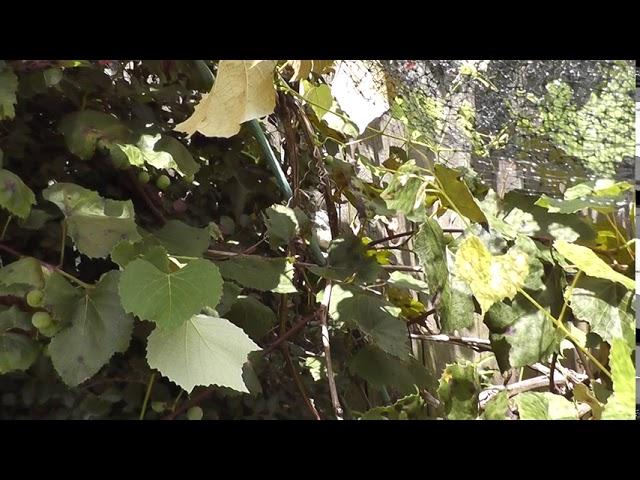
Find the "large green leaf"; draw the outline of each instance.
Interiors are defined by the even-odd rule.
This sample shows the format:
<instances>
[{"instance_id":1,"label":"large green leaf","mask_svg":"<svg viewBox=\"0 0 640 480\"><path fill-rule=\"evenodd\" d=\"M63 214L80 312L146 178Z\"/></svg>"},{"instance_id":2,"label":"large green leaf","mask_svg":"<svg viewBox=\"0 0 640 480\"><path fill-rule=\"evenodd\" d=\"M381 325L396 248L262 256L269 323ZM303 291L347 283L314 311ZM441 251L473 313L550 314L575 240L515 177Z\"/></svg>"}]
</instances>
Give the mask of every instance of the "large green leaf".
<instances>
[{"instance_id":1,"label":"large green leaf","mask_svg":"<svg viewBox=\"0 0 640 480\"><path fill-rule=\"evenodd\" d=\"M31 330L30 314L20 310L14 306L8 308L0 306L0 374L18 370L23 371L28 369L36 359L40 350L37 342L27 335L12 330L16 329L25 330Z\"/></svg>"},{"instance_id":2,"label":"large green leaf","mask_svg":"<svg viewBox=\"0 0 640 480\"><path fill-rule=\"evenodd\" d=\"M438 223L432 219L427 219L414 238L414 248L425 274L431 295L440 293L439 300L436 305L443 331L450 332L470 327L474 320L473 314L475 309L470 289L466 283L454 273L454 260L453 256L446 246L442 230Z\"/></svg>"},{"instance_id":3,"label":"large green leaf","mask_svg":"<svg viewBox=\"0 0 640 480\"><path fill-rule=\"evenodd\" d=\"M410 275L410 274L398 271L393 271L389 278L386 282L396 288L402 288L416 291L417 292L428 293L430 289L428 284L421 280L417 279Z\"/></svg>"},{"instance_id":4,"label":"large green leaf","mask_svg":"<svg viewBox=\"0 0 640 480\"><path fill-rule=\"evenodd\" d=\"M94 289L78 290L74 306L70 311L70 325L55 335L50 342L49 350L54 367L66 384L75 387L96 374L105 363L117 352L124 352L128 348L133 328L133 317L125 312L121 306L117 290L120 272L112 271L103 275ZM56 303L49 291L49 301ZM69 301L66 296L60 299L65 303Z\"/></svg>"},{"instance_id":5,"label":"large green leaf","mask_svg":"<svg viewBox=\"0 0 640 480\"><path fill-rule=\"evenodd\" d=\"M604 340L610 343L616 339L624 339L631 348L635 345L635 316L630 307L633 296L633 292L626 290L617 283L595 278L582 278L575 287L569 300L571 308L576 318L589 323L592 331L598 334Z\"/></svg>"},{"instance_id":6,"label":"large green leaf","mask_svg":"<svg viewBox=\"0 0 640 480\"><path fill-rule=\"evenodd\" d=\"M474 222L481 223L486 223L487 219L474 198L466 184L461 178L463 173L440 164L434 166L434 174L444 194L441 194L441 202L445 207L457 209L460 213ZM455 203L455 208L450 202L451 201Z\"/></svg>"},{"instance_id":7,"label":"large green leaf","mask_svg":"<svg viewBox=\"0 0 640 480\"><path fill-rule=\"evenodd\" d=\"M556 240L553 245L556 250L564 257L589 276L600 278L620 283L630 290L635 290L635 281L632 279L614 270L590 249L585 247L560 240Z\"/></svg>"},{"instance_id":8,"label":"large green leaf","mask_svg":"<svg viewBox=\"0 0 640 480\"><path fill-rule=\"evenodd\" d=\"M509 406L509 398L506 391L502 391L497 394L486 404L482 418L486 420L508 420L510 411Z\"/></svg>"},{"instance_id":9,"label":"large green leaf","mask_svg":"<svg viewBox=\"0 0 640 480\"><path fill-rule=\"evenodd\" d=\"M278 322L274 311L263 304L254 297L241 295L236 300L226 314L228 319L247 333L253 340L258 341Z\"/></svg>"},{"instance_id":10,"label":"large green leaf","mask_svg":"<svg viewBox=\"0 0 640 480\"><path fill-rule=\"evenodd\" d=\"M305 214L298 208L294 209L281 205L275 205L266 209L266 217L265 224L267 231L270 245L274 248L281 245L285 245L300 232L301 224Z\"/></svg>"},{"instance_id":11,"label":"large green leaf","mask_svg":"<svg viewBox=\"0 0 640 480\"><path fill-rule=\"evenodd\" d=\"M297 291L293 284L293 265L288 262L286 258L271 258L252 256L238 256L225 261L215 262L224 278L236 281L245 287L256 289L262 291L272 291L278 293L294 293Z\"/></svg>"},{"instance_id":12,"label":"large green leaf","mask_svg":"<svg viewBox=\"0 0 640 480\"><path fill-rule=\"evenodd\" d=\"M636 405L636 383L635 379L637 374L631 359L631 349L624 340L616 339L611 342L610 358L609 362L613 379L613 387L614 393L608 400L605 406L602 418L606 420L608 419L623 420L632 420L636 419L635 405Z\"/></svg>"},{"instance_id":13,"label":"large green leaf","mask_svg":"<svg viewBox=\"0 0 640 480\"><path fill-rule=\"evenodd\" d=\"M339 285L333 285L329 308L329 313L334 320L354 324L363 332L371 337L377 346L386 352L402 359L407 359L409 354L406 325L399 317L401 309L393 306L380 298L357 290Z\"/></svg>"},{"instance_id":14,"label":"large green leaf","mask_svg":"<svg viewBox=\"0 0 640 480\"><path fill-rule=\"evenodd\" d=\"M242 370L250 352L260 349L241 329L225 319L199 315L195 315L170 332L158 329L154 330L148 338L147 359L151 367L157 369L165 376L189 393L197 386L219 385L243 392L249 393L242 377Z\"/></svg>"},{"instance_id":15,"label":"large green leaf","mask_svg":"<svg viewBox=\"0 0 640 480\"><path fill-rule=\"evenodd\" d=\"M344 281L344 280L351 279L358 282L367 283L375 281L381 272L381 268L373 255L371 255L362 239L349 232L339 237L334 238L328 248L327 267L309 267L310 271L325 278Z\"/></svg>"},{"instance_id":16,"label":"large green leaf","mask_svg":"<svg viewBox=\"0 0 640 480\"><path fill-rule=\"evenodd\" d=\"M0 121L6 119L11 119L15 117L15 106L17 102L16 94L18 87L18 79L13 70L5 65L3 60L0 66Z\"/></svg>"},{"instance_id":17,"label":"large green leaf","mask_svg":"<svg viewBox=\"0 0 640 480\"><path fill-rule=\"evenodd\" d=\"M562 396L546 392L525 392L516 396L515 400L521 420L578 420L578 412L574 404Z\"/></svg>"},{"instance_id":18,"label":"large green leaf","mask_svg":"<svg viewBox=\"0 0 640 480\"><path fill-rule=\"evenodd\" d=\"M33 192L22 180L19 176L5 169L0 169L0 206L4 208L14 215L22 219L26 219L29 215L31 210L31 206L36 203L35 196Z\"/></svg>"},{"instance_id":19,"label":"large green leaf","mask_svg":"<svg viewBox=\"0 0 640 480\"><path fill-rule=\"evenodd\" d=\"M485 316L485 321L491 332L490 337L491 343L501 370L505 371L512 367L517 368L532 364L544 358L551 350L556 339L555 327L545 314L532 305L519 293L510 304L503 302L496 303L490 308Z\"/></svg>"},{"instance_id":20,"label":"large green leaf","mask_svg":"<svg viewBox=\"0 0 640 480\"><path fill-rule=\"evenodd\" d=\"M49 187L42 192L44 198L57 205L64 214L66 218L68 232L80 252L90 257L97 258L104 258L108 256L115 245L122 240L130 240L135 241L141 238L136 228L134 207L131 201L119 201L102 198L98 193L70 183L58 183Z\"/></svg>"},{"instance_id":21,"label":"large green leaf","mask_svg":"<svg viewBox=\"0 0 640 480\"><path fill-rule=\"evenodd\" d=\"M177 328L206 306L214 308L220 300L223 282L217 267L207 260L198 259L191 261L178 271L169 273L161 271L153 264L143 259L136 259L127 265L123 271L119 285L120 299L125 310L136 315L142 319L153 321L163 330L171 330Z\"/></svg>"},{"instance_id":22,"label":"large green leaf","mask_svg":"<svg viewBox=\"0 0 640 480\"><path fill-rule=\"evenodd\" d=\"M402 394L408 394L415 391L415 386L422 388L428 387L429 379L428 374L424 366L414 358L410 357L405 361L386 353L373 345L367 345L356 353L351 360L349 368L352 373L362 378L372 385L379 388L385 386L396 388Z\"/></svg>"},{"instance_id":23,"label":"large green leaf","mask_svg":"<svg viewBox=\"0 0 640 480\"><path fill-rule=\"evenodd\" d=\"M209 246L211 235L209 227L201 228L193 227L177 220L167 220L165 225L159 230L154 232L154 236L159 240L169 253L176 255L200 257Z\"/></svg>"},{"instance_id":24,"label":"large green leaf","mask_svg":"<svg viewBox=\"0 0 640 480\"><path fill-rule=\"evenodd\" d=\"M441 290L446 284L449 273L447 263L444 235L441 227L434 219L427 219L422 225L414 238L414 249L425 274L428 285L432 292Z\"/></svg>"},{"instance_id":25,"label":"large green leaf","mask_svg":"<svg viewBox=\"0 0 640 480\"><path fill-rule=\"evenodd\" d=\"M493 256L478 237L471 235L462 242L457 250L455 263L457 275L468 283L484 314L494 303L506 298L512 299L520 288L522 288L529 272L528 257L523 251L517 248L510 249L505 255Z\"/></svg>"},{"instance_id":26,"label":"large green leaf","mask_svg":"<svg viewBox=\"0 0 640 480\"><path fill-rule=\"evenodd\" d=\"M196 174L200 168L200 164L196 162L188 149L184 145L184 144L175 138L164 134L154 145L154 150L158 152L166 152L170 154L176 166L176 170L184 176L192 176Z\"/></svg>"},{"instance_id":27,"label":"large green leaf","mask_svg":"<svg viewBox=\"0 0 640 480\"><path fill-rule=\"evenodd\" d=\"M414 161L409 161L398 168L385 190L380 194L381 198L385 201L388 208L404 214L410 220L418 222L424 221L428 218L427 211L427 194L426 190L429 185L428 180L425 176L416 169Z\"/></svg>"},{"instance_id":28,"label":"large green leaf","mask_svg":"<svg viewBox=\"0 0 640 480\"><path fill-rule=\"evenodd\" d=\"M82 296L82 292L73 286L59 273L55 271L48 280L44 289L43 305L51 314L56 321L63 325L71 323L74 316L77 305Z\"/></svg>"},{"instance_id":29,"label":"large green leaf","mask_svg":"<svg viewBox=\"0 0 640 480\"><path fill-rule=\"evenodd\" d=\"M133 242L126 240L121 241L115 246L111 252L111 260L118 264L122 268L126 267L132 261L139 258L143 258L156 266L161 270L166 272L170 272L168 254L165 248L155 236L147 235L137 242Z\"/></svg>"},{"instance_id":30,"label":"large green leaf","mask_svg":"<svg viewBox=\"0 0 640 480\"><path fill-rule=\"evenodd\" d=\"M60 122L58 129L64 136L67 146L72 153L83 159L89 159L94 155L96 147L100 143L108 144L112 142L127 142L131 140L131 133L128 128L113 116L102 112L87 110L82 110L66 115Z\"/></svg>"},{"instance_id":31,"label":"large green leaf","mask_svg":"<svg viewBox=\"0 0 640 480\"><path fill-rule=\"evenodd\" d=\"M451 420L456 420L475 419L478 415L478 400L480 389L480 382L476 366L470 363L456 364L447 365L440 379L438 391L438 395L443 405L446 417Z\"/></svg>"}]
</instances>

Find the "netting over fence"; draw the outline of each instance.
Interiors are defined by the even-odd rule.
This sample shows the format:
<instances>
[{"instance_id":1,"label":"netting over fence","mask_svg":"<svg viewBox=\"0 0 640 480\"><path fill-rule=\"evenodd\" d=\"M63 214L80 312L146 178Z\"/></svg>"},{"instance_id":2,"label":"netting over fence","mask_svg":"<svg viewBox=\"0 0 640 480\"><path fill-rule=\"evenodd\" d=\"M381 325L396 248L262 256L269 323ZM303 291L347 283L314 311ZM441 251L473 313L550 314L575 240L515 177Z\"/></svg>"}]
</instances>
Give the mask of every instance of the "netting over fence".
<instances>
[{"instance_id":1,"label":"netting over fence","mask_svg":"<svg viewBox=\"0 0 640 480\"><path fill-rule=\"evenodd\" d=\"M632 61L574 61L566 60L540 61L500 60L478 61L436 60L389 60L368 62L368 68L376 73L375 78L384 78L397 98L391 108L392 116L404 122L407 136L429 146L435 160L451 164L471 166L488 183L495 187L500 176L500 188L559 194L572 184L597 178L633 179L635 140L634 122L635 66Z\"/></svg>"}]
</instances>

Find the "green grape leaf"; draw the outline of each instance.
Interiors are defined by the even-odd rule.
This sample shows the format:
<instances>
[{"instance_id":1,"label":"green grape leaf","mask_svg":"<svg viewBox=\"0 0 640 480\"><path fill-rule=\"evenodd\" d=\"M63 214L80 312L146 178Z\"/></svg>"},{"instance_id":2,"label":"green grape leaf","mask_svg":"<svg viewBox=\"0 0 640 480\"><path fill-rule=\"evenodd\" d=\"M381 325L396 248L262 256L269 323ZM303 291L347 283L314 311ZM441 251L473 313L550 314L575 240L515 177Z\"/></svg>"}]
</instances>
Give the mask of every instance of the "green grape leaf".
<instances>
[{"instance_id":1,"label":"green grape leaf","mask_svg":"<svg viewBox=\"0 0 640 480\"><path fill-rule=\"evenodd\" d=\"M354 289L338 285L333 285L328 312L335 321L344 322L349 322L356 325L360 330L371 337L377 346L386 352L402 359L408 359L409 351L407 340L406 325L399 317L401 310L378 297L360 292Z\"/></svg>"},{"instance_id":2,"label":"green grape leaf","mask_svg":"<svg viewBox=\"0 0 640 480\"><path fill-rule=\"evenodd\" d=\"M620 283L630 290L635 290L635 281L632 279L614 270L590 249L585 247L560 240L556 240L553 245L556 250L564 257L587 275Z\"/></svg>"},{"instance_id":3,"label":"green grape leaf","mask_svg":"<svg viewBox=\"0 0 640 480\"><path fill-rule=\"evenodd\" d=\"M434 165L434 174L440 187L444 193L440 195L442 205L448 208L456 209L451 205L450 201L454 202L460 214L477 223L487 223L487 219L474 198L466 184L461 178L463 173L440 164Z\"/></svg>"},{"instance_id":4,"label":"green grape leaf","mask_svg":"<svg viewBox=\"0 0 640 480\"><path fill-rule=\"evenodd\" d=\"M414 161L411 160L399 167L384 191L379 196L385 201L388 208L402 213L411 221L422 222L427 220L427 200L428 194L426 190L429 185L428 180L422 173L416 169Z\"/></svg>"},{"instance_id":5,"label":"green grape leaf","mask_svg":"<svg viewBox=\"0 0 640 480\"><path fill-rule=\"evenodd\" d=\"M428 372L423 365L411 356L405 361L401 360L394 356L390 355L373 345L367 345L355 354L348 365L351 373L362 378L370 384L379 388L385 386L396 388L402 394L407 394L415 392L415 386L426 388L429 382Z\"/></svg>"},{"instance_id":6,"label":"green grape leaf","mask_svg":"<svg viewBox=\"0 0 640 480\"><path fill-rule=\"evenodd\" d=\"M213 308L218 304L222 291L222 279L218 270L211 262L201 259L191 261L178 271L170 273L164 272L151 263L143 259L137 259L128 264L123 271L119 284L119 294L125 311L132 313L142 319L153 321L163 330L171 330L177 328L207 306Z\"/></svg>"},{"instance_id":7,"label":"green grape leaf","mask_svg":"<svg viewBox=\"0 0 640 480\"><path fill-rule=\"evenodd\" d=\"M301 221L304 217L304 213L298 209L294 209L281 205L275 205L266 209L266 215L265 226L266 226L270 244L272 248L288 244L290 240L300 233L301 225Z\"/></svg>"},{"instance_id":8,"label":"green grape leaf","mask_svg":"<svg viewBox=\"0 0 640 480\"><path fill-rule=\"evenodd\" d=\"M447 419L456 420L475 419L478 415L478 401L479 393L481 388L478 373L475 365L468 363L462 364L451 364L447 365L440 379L437 393L442 403Z\"/></svg>"},{"instance_id":9,"label":"green grape leaf","mask_svg":"<svg viewBox=\"0 0 640 480\"><path fill-rule=\"evenodd\" d=\"M503 219L503 223L513 230L514 234L508 238L513 238L517 235L549 237L559 240L573 242L577 240L588 241L596 237L592 228L579 217L574 215L566 215L558 213L551 213L535 203L535 197L511 190L505 197L503 202L506 215Z\"/></svg>"},{"instance_id":10,"label":"green grape leaf","mask_svg":"<svg viewBox=\"0 0 640 480\"><path fill-rule=\"evenodd\" d=\"M22 371L26 370L31 366L38 356L40 349L37 342L24 334L9 331L13 329L17 329L28 331L32 329L31 320L31 315L21 310L14 306L8 308L0 306L0 374L2 374L17 370Z\"/></svg>"},{"instance_id":11,"label":"green grape leaf","mask_svg":"<svg viewBox=\"0 0 640 480\"><path fill-rule=\"evenodd\" d=\"M22 371L27 370L34 362L39 354L39 344L29 337L21 334L3 331L0 331L0 375L17 370Z\"/></svg>"},{"instance_id":12,"label":"green grape leaf","mask_svg":"<svg viewBox=\"0 0 640 480\"><path fill-rule=\"evenodd\" d=\"M43 228L47 221L51 220L55 218L54 216L48 213L43 210L32 208L27 218L18 220L18 224L21 228L29 230L39 230Z\"/></svg>"},{"instance_id":13,"label":"green grape leaf","mask_svg":"<svg viewBox=\"0 0 640 480\"><path fill-rule=\"evenodd\" d=\"M45 269L39 261L32 257L24 257L7 265L0 269L0 285L8 287L15 285L20 285L29 286L38 289L42 289L45 284Z\"/></svg>"},{"instance_id":14,"label":"green grape leaf","mask_svg":"<svg viewBox=\"0 0 640 480\"><path fill-rule=\"evenodd\" d=\"M170 154L176 166L176 170L184 176L193 176L200 170L200 164L196 162L190 152L184 144L174 137L163 135L154 146L154 150L158 152L166 152Z\"/></svg>"},{"instance_id":15,"label":"green grape leaf","mask_svg":"<svg viewBox=\"0 0 640 480\"><path fill-rule=\"evenodd\" d=\"M209 227L201 228L193 227L177 220L168 220L164 226L159 230L155 231L154 235L166 249L171 254L185 256L200 257L209 246L211 236Z\"/></svg>"},{"instance_id":16,"label":"green grape leaf","mask_svg":"<svg viewBox=\"0 0 640 480\"><path fill-rule=\"evenodd\" d=\"M115 245L122 240L129 240L136 241L141 238L136 228L134 207L131 201L118 201L100 197L98 193L70 183L57 183L44 190L42 194L45 199L57 205L64 214L66 218L68 232L80 252L92 258L104 258L108 256Z\"/></svg>"},{"instance_id":17,"label":"green grape leaf","mask_svg":"<svg viewBox=\"0 0 640 480\"><path fill-rule=\"evenodd\" d=\"M516 396L515 399L519 414L520 420L578 420L578 412L574 404L562 396L546 392L524 392Z\"/></svg>"},{"instance_id":18,"label":"green grape leaf","mask_svg":"<svg viewBox=\"0 0 640 480\"><path fill-rule=\"evenodd\" d=\"M155 369L189 393L197 386L208 386L213 384L234 389L241 392L249 393L242 376L243 366L247 361L249 353L261 349L241 329L225 319L200 315L195 315L172 331L166 331L156 328L148 338L147 359L150 367Z\"/></svg>"},{"instance_id":19,"label":"green grape leaf","mask_svg":"<svg viewBox=\"0 0 640 480\"><path fill-rule=\"evenodd\" d=\"M576 318L589 323L592 331L598 334L605 341L611 344L616 339L624 339L631 348L635 345L635 315L630 309L634 292L626 290L617 283L595 278L581 278L575 287L569 300L572 311Z\"/></svg>"},{"instance_id":20,"label":"green grape leaf","mask_svg":"<svg viewBox=\"0 0 640 480\"><path fill-rule=\"evenodd\" d=\"M16 94L18 87L18 78L13 71L5 65L0 65L0 121L6 119L11 119L15 117L15 106L17 102Z\"/></svg>"},{"instance_id":21,"label":"green grape leaf","mask_svg":"<svg viewBox=\"0 0 640 480\"><path fill-rule=\"evenodd\" d=\"M129 345L133 329L133 317L125 313L120 303L117 290L120 272L112 271L103 275L93 289L87 289L79 293L74 307L71 311L70 325L56 334L50 342L49 350L54 367L66 384L75 387L96 374L110 359L117 352L124 353ZM65 296L61 301L68 302ZM49 297L51 301L51 291Z\"/></svg>"},{"instance_id":22,"label":"green grape leaf","mask_svg":"<svg viewBox=\"0 0 640 480\"><path fill-rule=\"evenodd\" d=\"M443 289L449 276L443 231L439 224L433 219L427 219L422 225L414 238L414 248L425 274L427 282L432 292L435 292Z\"/></svg>"},{"instance_id":23,"label":"green grape leaf","mask_svg":"<svg viewBox=\"0 0 640 480\"><path fill-rule=\"evenodd\" d=\"M525 366L536 362L545 357L551 350L555 344L556 337L554 324L545 315L532 305L519 293L509 305L503 302L496 303L490 308L485 316L485 321L491 332L490 337L491 343L501 370L505 371L512 367L516 368Z\"/></svg>"},{"instance_id":24,"label":"green grape leaf","mask_svg":"<svg viewBox=\"0 0 640 480\"><path fill-rule=\"evenodd\" d=\"M462 241L457 251L455 260L456 274L468 283L473 293L480 305L484 314L494 303L506 298L512 299L519 289L523 287L529 272L528 257L523 251L517 248L510 249L505 255L493 256L478 237L472 235Z\"/></svg>"},{"instance_id":25,"label":"green grape leaf","mask_svg":"<svg viewBox=\"0 0 640 480\"><path fill-rule=\"evenodd\" d=\"M470 327L473 323L475 309L469 286L454 273L454 257L446 246L442 230L438 223L432 219L427 219L423 224L414 238L414 247L421 265L424 271L431 294L440 293L440 301L436 305L442 328L445 333Z\"/></svg>"},{"instance_id":26,"label":"green grape leaf","mask_svg":"<svg viewBox=\"0 0 640 480\"><path fill-rule=\"evenodd\" d=\"M0 168L0 206L4 208L14 215L22 219L26 219L29 215L31 210L31 206L36 204L35 195L31 189L24 183L20 177L8 170Z\"/></svg>"},{"instance_id":27,"label":"green grape leaf","mask_svg":"<svg viewBox=\"0 0 640 480\"><path fill-rule=\"evenodd\" d=\"M636 420L636 414L635 408L636 404L636 387L635 383L636 373L631 357L631 349L624 340L616 339L611 342L610 361L611 372L613 379L613 394L607 400L602 417L605 420L611 419L616 420Z\"/></svg>"},{"instance_id":28,"label":"green grape leaf","mask_svg":"<svg viewBox=\"0 0 640 480\"><path fill-rule=\"evenodd\" d=\"M82 297L81 291L74 287L59 273L55 272L49 278L44 289L43 305L51 314L54 319L63 325L71 322L74 316L78 303Z\"/></svg>"},{"instance_id":29,"label":"green grape leaf","mask_svg":"<svg viewBox=\"0 0 640 480\"><path fill-rule=\"evenodd\" d=\"M409 274L400 271L396 271L392 273L387 281L387 283L397 288L403 288L416 291L416 292L427 293L430 291L429 286L426 282L415 278Z\"/></svg>"},{"instance_id":30,"label":"green grape leaf","mask_svg":"<svg viewBox=\"0 0 640 480\"><path fill-rule=\"evenodd\" d=\"M82 110L66 115L60 122L58 129L64 136L67 147L74 154L83 159L90 159L94 154L99 142L107 144L118 141L122 141L127 142L131 140L131 133L129 129L114 116L101 112L89 110Z\"/></svg>"},{"instance_id":31,"label":"green grape leaf","mask_svg":"<svg viewBox=\"0 0 640 480\"><path fill-rule=\"evenodd\" d=\"M169 169L178 170L178 166L171 154L169 152L156 150L156 146L160 139L161 135L141 135L136 144L121 144L119 143L110 145L109 149L112 156L117 157L124 154L130 164L137 167L146 168L146 163L157 169L162 170L167 170Z\"/></svg>"},{"instance_id":32,"label":"green grape leaf","mask_svg":"<svg viewBox=\"0 0 640 480\"><path fill-rule=\"evenodd\" d=\"M133 242L126 240L121 241L115 246L111 252L111 259L122 268L126 267L130 262L136 259L141 258L148 261L156 266L160 270L168 273L170 270L167 250L160 243L155 237L148 235L143 237L141 241L137 242Z\"/></svg>"},{"instance_id":33,"label":"green grape leaf","mask_svg":"<svg viewBox=\"0 0 640 480\"><path fill-rule=\"evenodd\" d=\"M271 258L252 256L238 256L225 261L215 262L224 278L236 281L245 287L263 291L272 291L278 293L293 293L298 292L293 284L293 265L288 262L286 258Z\"/></svg>"},{"instance_id":34,"label":"green grape leaf","mask_svg":"<svg viewBox=\"0 0 640 480\"><path fill-rule=\"evenodd\" d=\"M223 284L222 295L220 301L215 309L218 314L222 316L226 314L232 306L237 300L242 290L242 288L233 282L224 282Z\"/></svg>"},{"instance_id":35,"label":"green grape leaf","mask_svg":"<svg viewBox=\"0 0 640 480\"><path fill-rule=\"evenodd\" d=\"M362 238L356 236L350 232L332 240L328 248L327 267L309 267L310 271L317 275L330 279L343 281L351 278L355 281L366 283L374 281L379 275L382 270L374 255L370 254L377 252L368 250Z\"/></svg>"},{"instance_id":36,"label":"green grape leaf","mask_svg":"<svg viewBox=\"0 0 640 480\"><path fill-rule=\"evenodd\" d=\"M492 397L486 405L482 417L485 420L508 420L510 411L509 404L509 398L506 391L500 391L499 393Z\"/></svg>"},{"instance_id":37,"label":"green grape leaf","mask_svg":"<svg viewBox=\"0 0 640 480\"><path fill-rule=\"evenodd\" d=\"M278 322L274 312L255 298L251 296L240 295L236 300L226 314L226 318L246 332L253 340L258 341Z\"/></svg>"}]
</instances>

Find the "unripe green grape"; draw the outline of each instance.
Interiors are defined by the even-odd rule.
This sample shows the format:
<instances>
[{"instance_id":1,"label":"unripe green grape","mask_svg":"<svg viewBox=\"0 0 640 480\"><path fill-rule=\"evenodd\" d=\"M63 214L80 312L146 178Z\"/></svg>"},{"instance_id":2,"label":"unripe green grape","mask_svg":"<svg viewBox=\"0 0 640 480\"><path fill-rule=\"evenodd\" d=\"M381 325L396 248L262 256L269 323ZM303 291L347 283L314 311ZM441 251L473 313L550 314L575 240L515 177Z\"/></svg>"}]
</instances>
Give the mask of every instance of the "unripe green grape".
<instances>
[{"instance_id":1,"label":"unripe green grape","mask_svg":"<svg viewBox=\"0 0 640 480\"><path fill-rule=\"evenodd\" d=\"M185 182L190 184L193 183L194 179L194 175L187 175L183 178Z\"/></svg>"},{"instance_id":2,"label":"unripe green grape","mask_svg":"<svg viewBox=\"0 0 640 480\"><path fill-rule=\"evenodd\" d=\"M159 413L166 411L166 402L154 401L151 403L151 407L154 412Z\"/></svg>"},{"instance_id":3,"label":"unripe green grape","mask_svg":"<svg viewBox=\"0 0 640 480\"><path fill-rule=\"evenodd\" d=\"M39 328L39 333L44 336L50 338L54 336L59 330L59 326L54 323L44 328L40 329Z\"/></svg>"},{"instance_id":4,"label":"unripe green grape","mask_svg":"<svg viewBox=\"0 0 640 480\"><path fill-rule=\"evenodd\" d=\"M33 314L31 321L34 327L35 327L39 330L43 330L52 325L52 319L49 313L40 311Z\"/></svg>"},{"instance_id":5,"label":"unripe green grape","mask_svg":"<svg viewBox=\"0 0 640 480\"><path fill-rule=\"evenodd\" d=\"M156 184L157 188L161 190L164 190L169 187L170 183L171 183L169 177L165 175L160 175L156 180L155 184Z\"/></svg>"},{"instance_id":6,"label":"unripe green grape","mask_svg":"<svg viewBox=\"0 0 640 480\"><path fill-rule=\"evenodd\" d=\"M42 290L41 290L35 289L37 290L32 290L27 294L26 299L27 304L31 307L39 307L42 305L43 301L43 294Z\"/></svg>"},{"instance_id":7,"label":"unripe green grape","mask_svg":"<svg viewBox=\"0 0 640 480\"><path fill-rule=\"evenodd\" d=\"M203 416L203 409L198 406L194 406L189 409L186 414L189 421L190 420L202 420Z\"/></svg>"},{"instance_id":8,"label":"unripe green grape","mask_svg":"<svg viewBox=\"0 0 640 480\"><path fill-rule=\"evenodd\" d=\"M141 171L138 175L138 180L141 184L145 184L149 182L150 178L149 174L145 171Z\"/></svg>"}]
</instances>

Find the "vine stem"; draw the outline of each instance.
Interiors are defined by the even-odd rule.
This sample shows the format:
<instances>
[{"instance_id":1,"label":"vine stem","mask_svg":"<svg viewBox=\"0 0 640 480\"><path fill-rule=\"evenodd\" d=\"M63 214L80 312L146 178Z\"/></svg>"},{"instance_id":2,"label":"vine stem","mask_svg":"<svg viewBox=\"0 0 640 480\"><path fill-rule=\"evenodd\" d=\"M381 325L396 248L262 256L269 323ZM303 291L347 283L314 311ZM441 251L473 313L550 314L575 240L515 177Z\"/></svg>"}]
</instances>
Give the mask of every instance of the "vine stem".
<instances>
[{"instance_id":1,"label":"vine stem","mask_svg":"<svg viewBox=\"0 0 640 480\"><path fill-rule=\"evenodd\" d=\"M139 420L143 420L145 416L149 399L155 380L156 372L152 372L151 376L150 376L142 406L139 418Z\"/></svg>"},{"instance_id":2,"label":"vine stem","mask_svg":"<svg viewBox=\"0 0 640 480\"><path fill-rule=\"evenodd\" d=\"M556 325L576 347L579 350L585 354L608 378L613 380L610 372L585 348L581 346L579 340L575 338L565 326L557 319L552 315L534 299L522 289L517 290L540 311Z\"/></svg>"},{"instance_id":3,"label":"vine stem","mask_svg":"<svg viewBox=\"0 0 640 480\"><path fill-rule=\"evenodd\" d=\"M0 240L3 240L9 225L14 216L10 215L9 215L5 223L1 233L0 236Z\"/></svg>"},{"instance_id":4,"label":"vine stem","mask_svg":"<svg viewBox=\"0 0 640 480\"><path fill-rule=\"evenodd\" d=\"M60 252L59 267L63 266L65 251L66 245L67 225L66 218L62 220L61 227L61 245Z\"/></svg>"},{"instance_id":5,"label":"vine stem","mask_svg":"<svg viewBox=\"0 0 640 480\"><path fill-rule=\"evenodd\" d=\"M325 358L329 388L332 402L337 420L343 420L343 411L338 396L335 381L332 362L328 327L327 320L332 290L333 286L332 282L328 280L325 287L321 304L322 304L322 311L320 315L321 325L321 333Z\"/></svg>"},{"instance_id":6,"label":"vine stem","mask_svg":"<svg viewBox=\"0 0 640 480\"><path fill-rule=\"evenodd\" d=\"M618 228L615 221L615 219L610 213L606 215L607 219L613 228L621 243L627 251L632 259L635 259L635 256L632 250L630 249L627 241Z\"/></svg>"},{"instance_id":7,"label":"vine stem","mask_svg":"<svg viewBox=\"0 0 640 480\"><path fill-rule=\"evenodd\" d=\"M66 272L61 268L38 259L34 257L31 257L47 268L53 270L75 283L81 286L86 289L92 289L96 286L83 282L74 276ZM0 250L4 251L20 258L28 256L4 244L0 243Z\"/></svg>"}]
</instances>

